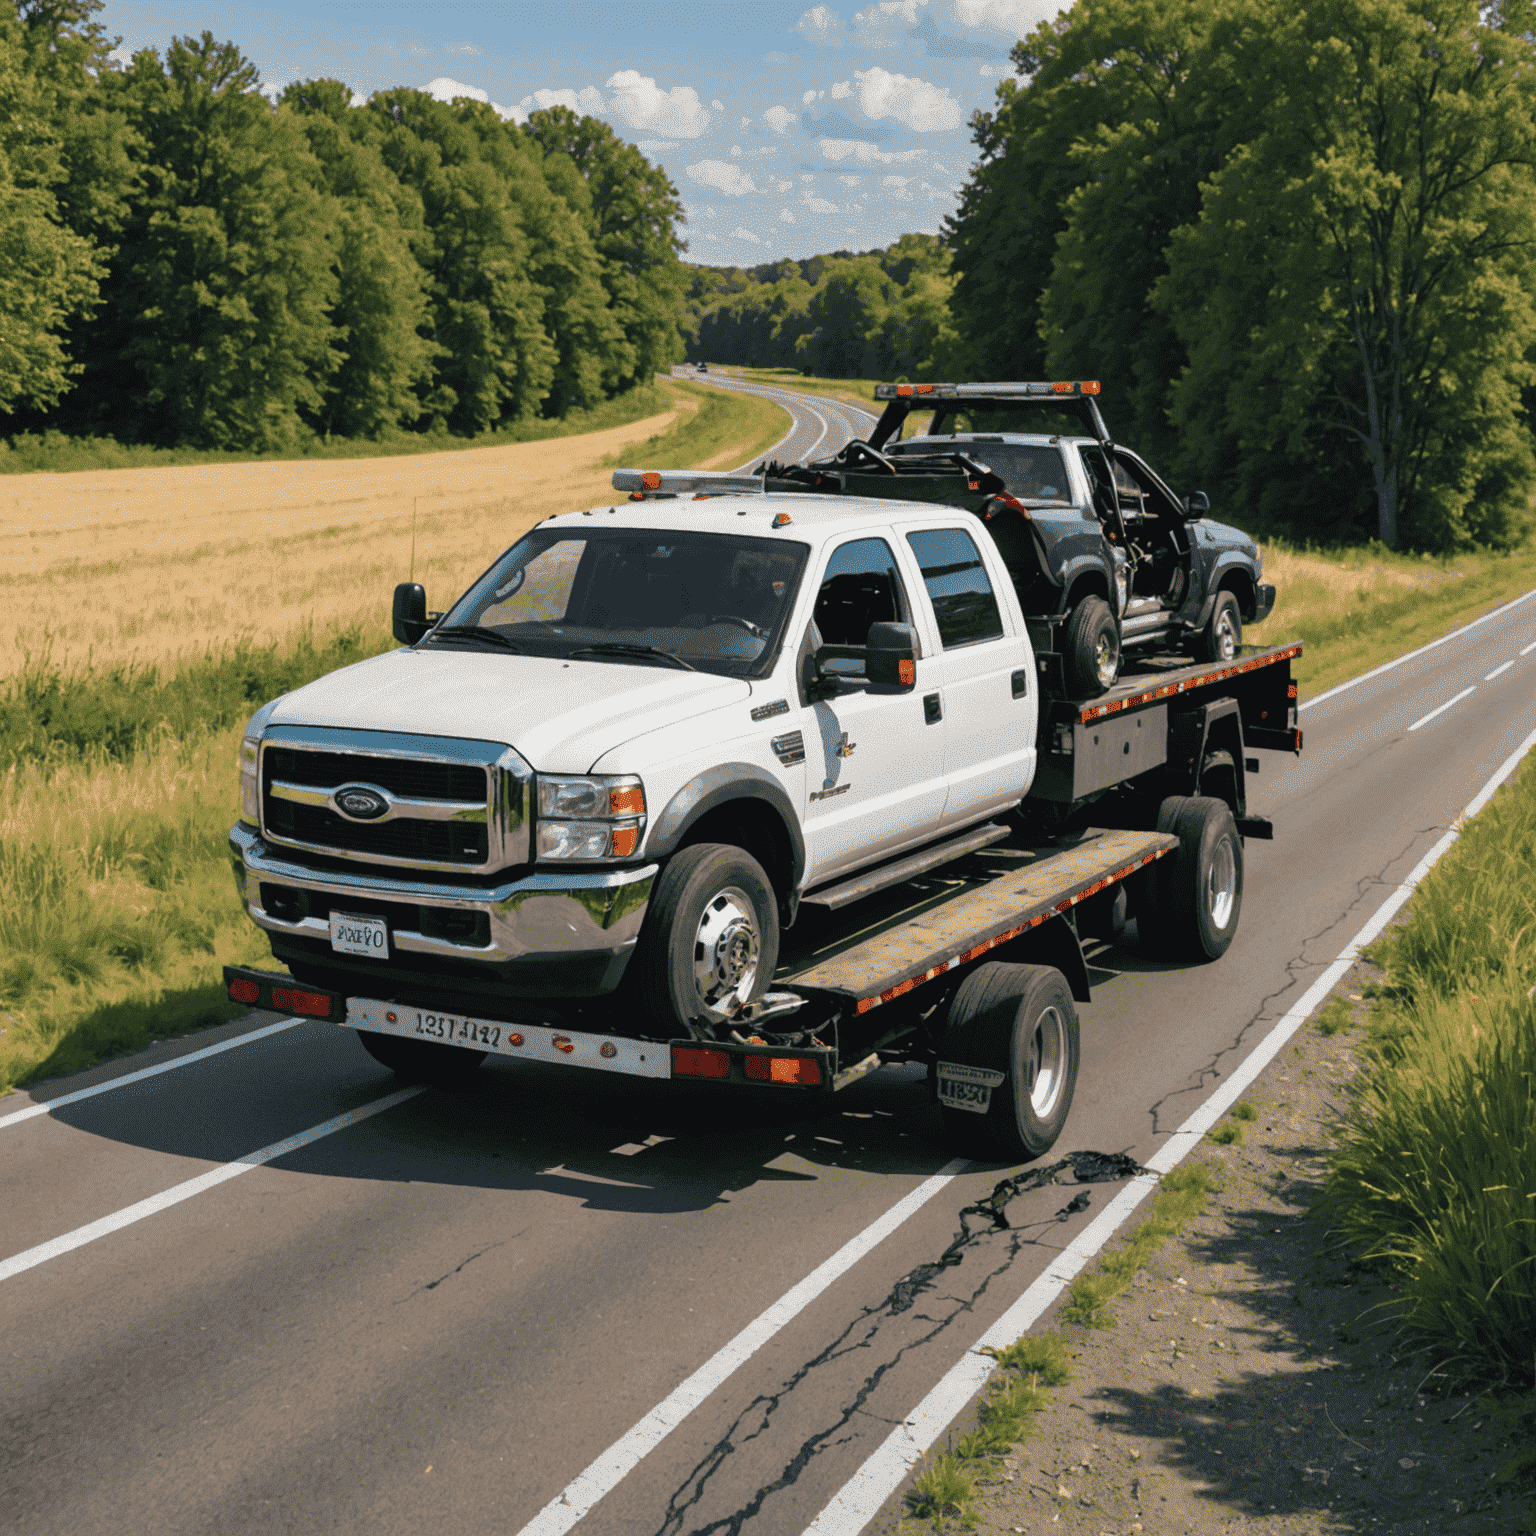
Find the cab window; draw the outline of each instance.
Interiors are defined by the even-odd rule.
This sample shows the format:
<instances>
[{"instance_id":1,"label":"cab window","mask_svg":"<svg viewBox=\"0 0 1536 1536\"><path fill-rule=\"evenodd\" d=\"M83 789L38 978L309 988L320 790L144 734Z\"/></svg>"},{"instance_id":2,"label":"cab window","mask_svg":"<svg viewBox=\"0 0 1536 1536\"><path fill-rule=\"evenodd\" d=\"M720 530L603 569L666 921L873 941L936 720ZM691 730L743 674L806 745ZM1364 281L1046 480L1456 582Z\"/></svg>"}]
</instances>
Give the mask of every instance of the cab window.
<instances>
[{"instance_id":1,"label":"cab window","mask_svg":"<svg viewBox=\"0 0 1536 1536\"><path fill-rule=\"evenodd\" d=\"M940 529L909 534L907 539L918 561L935 614L943 648L949 649L1001 637L1004 632L998 605L977 546L968 533L960 529Z\"/></svg>"},{"instance_id":2,"label":"cab window","mask_svg":"<svg viewBox=\"0 0 1536 1536\"><path fill-rule=\"evenodd\" d=\"M881 538L855 540L836 549L830 557L819 587L813 617L822 644L864 647L871 624L882 622L910 623L910 610L891 547ZM828 661L827 672L859 675L863 669L859 662L848 657Z\"/></svg>"}]
</instances>

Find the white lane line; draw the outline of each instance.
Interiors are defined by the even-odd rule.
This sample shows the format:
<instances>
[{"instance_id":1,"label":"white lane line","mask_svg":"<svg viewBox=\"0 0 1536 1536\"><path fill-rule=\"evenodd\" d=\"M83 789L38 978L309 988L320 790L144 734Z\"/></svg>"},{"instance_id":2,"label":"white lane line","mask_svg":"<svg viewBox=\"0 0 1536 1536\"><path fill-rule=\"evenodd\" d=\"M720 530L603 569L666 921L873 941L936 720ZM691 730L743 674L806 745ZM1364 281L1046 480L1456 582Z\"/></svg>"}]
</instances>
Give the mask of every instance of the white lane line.
<instances>
[{"instance_id":1,"label":"white lane line","mask_svg":"<svg viewBox=\"0 0 1536 1536\"><path fill-rule=\"evenodd\" d=\"M1445 703L1430 712L1408 727L1409 732L1417 731L1421 727L1458 703L1475 691L1475 685L1467 688Z\"/></svg>"},{"instance_id":2,"label":"white lane line","mask_svg":"<svg viewBox=\"0 0 1536 1536\"><path fill-rule=\"evenodd\" d=\"M557 1536L571 1529L687 1416L756 1352L829 1286L925 1204L969 1164L964 1158L953 1160L885 1212L734 1337L589 1466L516 1534L520 1536Z\"/></svg>"},{"instance_id":3,"label":"white lane line","mask_svg":"<svg viewBox=\"0 0 1536 1536\"><path fill-rule=\"evenodd\" d=\"M285 1031L305 1021L299 1018L290 1018L196 1051L48 1101L34 1104L25 1109L0 1118L1 1128L53 1112L58 1109L213 1056L271 1035Z\"/></svg>"},{"instance_id":4,"label":"white lane line","mask_svg":"<svg viewBox=\"0 0 1536 1536\"><path fill-rule=\"evenodd\" d=\"M1432 867L1457 838L1460 824L1478 813L1536 744L1534 730L1474 797L1453 826L1433 846L1338 956L1221 1086L1195 1111L1146 1164L1148 1171L1127 1185L942 1379L866 1461L805 1530L802 1536L858 1536L923 1456L979 1392L995 1368L994 1360L977 1352L984 1348L1004 1349L1024 1335L1157 1184L1157 1175L1169 1172L1184 1159L1278 1053L1356 961L1361 950L1382 932Z\"/></svg>"},{"instance_id":5,"label":"white lane line","mask_svg":"<svg viewBox=\"0 0 1536 1536\"><path fill-rule=\"evenodd\" d=\"M1483 680L1485 683L1491 681L1509 669L1515 664L1514 658L1502 664L1493 671L1485 676Z\"/></svg>"},{"instance_id":6,"label":"white lane line","mask_svg":"<svg viewBox=\"0 0 1536 1536\"><path fill-rule=\"evenodd\" d=\"M1437 647L1445 644L1474 628L1492 620L1536 596L1536 588L1438 639L1335 686L1301 703L1299 709L1303 711L1363 682L1393 669ZM1520 652L1521 657L1536 648L1536 641Z\"/></svg>"},{"instance_id":7,"label":"white lane line","mask_svg":"<svg viewBox=\"0 0 1536 1536\"><path fill-rule=\"evenodd\" d=\"M397 1091L220 1166L123 1209L0 1262L0 1282L124 1228L282 1156L377 1115L426 1091L425 1086L417 1085Z\"/></svg>"},{"instance_id":8,"label":"white lane line","mask_svg":"<svg viewBox=\"0 0 1536 1536\"><path fill-rule=\"evenodd\" d=\"M1518 654L1520 657L1524 657L1532 651L1536 649L1536 641L1522 648Z\"/></svg>"}]
</instances>

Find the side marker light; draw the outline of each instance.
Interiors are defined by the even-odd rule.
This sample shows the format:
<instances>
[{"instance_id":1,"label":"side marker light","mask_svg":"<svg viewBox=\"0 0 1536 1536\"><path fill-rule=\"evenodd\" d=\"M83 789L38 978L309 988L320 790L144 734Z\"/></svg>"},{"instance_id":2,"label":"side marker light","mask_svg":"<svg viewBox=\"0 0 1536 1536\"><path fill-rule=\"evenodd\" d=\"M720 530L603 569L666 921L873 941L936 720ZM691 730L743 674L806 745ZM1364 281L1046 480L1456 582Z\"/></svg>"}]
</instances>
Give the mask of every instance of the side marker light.
<instances>
[{"instance_id":1,"label":"side marker light","mask_svg":"<svg viewBox=\"0 0 1536 1536\"><path fill-rule=\"evenodd\" d=\"M661 485L661 474L656 471L647 471L642 473L641 482L643 488L649 490L658 490Z\"/></svg>"},{"instance_id":2,"label":"side marker light","mask_svg":"<svg viewBox=\"0 0 1536 1536\"><path fill-rule=\"evenodd\" d=\"M915 662L907 659L900 659L897 664L899 682L904 686L915 686Z\"/></svg>"},{"instance_id":3,"label":"side marker light","mask_svg":"<svg viewBox=\"0 0 1536 1536\"><path fill-rule=\"evenodd\" d=\"M792 517L788 512L780 511L774 516L773 523L773 527L781 527L789 525L792 521Z\"/></svg>"},{"instance_id":4,"label":"side marker light","mask_svg":"<svg viewBox=\"0 0 1536 1536\"><path fill-rule=\"evenodd\" d=\"M260 992L259 985L255 982L244 978L239 978L230 982L228 990L232 1000L247 1004L255 1004L259 998Z\"/></svg>"}]
</instances>

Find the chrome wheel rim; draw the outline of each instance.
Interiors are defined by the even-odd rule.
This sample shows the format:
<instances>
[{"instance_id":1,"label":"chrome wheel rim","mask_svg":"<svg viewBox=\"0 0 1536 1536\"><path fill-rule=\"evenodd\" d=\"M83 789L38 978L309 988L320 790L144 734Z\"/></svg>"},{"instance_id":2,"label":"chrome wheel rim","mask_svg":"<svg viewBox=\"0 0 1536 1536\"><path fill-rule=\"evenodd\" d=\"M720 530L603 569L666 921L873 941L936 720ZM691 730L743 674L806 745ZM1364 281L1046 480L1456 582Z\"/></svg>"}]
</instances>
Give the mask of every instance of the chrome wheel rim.
<instances>
[{"instance_id":1,"label":"chrome wheel rim","mask_svg":"<svg viewBox=\"0 0 1536 1536\"><path fill-rule=\"evenodd\" d=\"M1236 860L1231 840L1223 837L1217 846L1206 879L1206 898L1208 911L1213 925L1218 930L1224 929L1230 921L1236 897Z\"/></svg>"},{"instance_id":2,"label":"chrome wheel rim","mask_svg":"<svg viewBox=\"0 0 1536 1536\"><path fill-rule=\"evenodd\" d=\"M1032 1111L1039 1120L1047 1120L1054 1110L1062 1094L1067 1053L1066 1030L1060 1012L1052 1006L1044 1010L1036 1021L1030 1056L1030 1077L1028 1095Z\"/></svg>"},{"instance_id":3,"label":"chrome wheel rim","mask_svg":"<svg viewBox=\"0 0 1536 1536\"><path fill-rule=\"evenodd\" d=\"M1101 687L1107 689L1113 685L1116 679L1118 668L1118 645L1113 632L1105 631L1099 635L1095 643L1094 660L1097 678Z\"/></svg>"},{"instance_id":4,"label":"chrome wheel rim","mask_svg":"<svg viewBox=\"0 0 1536 1536\"><path fill-rule=\"evenodd\" d=\"M1236 622L1230 609L1224 609L1218 618L1216 628L1216 652L1219 660L1230 660L1236 655L1238 644L1236 632Z\"/></svg>"},{"instance_id":5,"label":"chrome wheel rim","mask_svg":"<svg viewBox=\"0 0 1536 1536\"><path fill-rule=\"evenodd\" d=\"M700 918L694 945L694 975L700 999L709 1010L727 1015L746 1003L751 994L761 953L761 938L753 905L742 890L731 886L720 891L706 904Z\"/></svg>"}]
</instances>

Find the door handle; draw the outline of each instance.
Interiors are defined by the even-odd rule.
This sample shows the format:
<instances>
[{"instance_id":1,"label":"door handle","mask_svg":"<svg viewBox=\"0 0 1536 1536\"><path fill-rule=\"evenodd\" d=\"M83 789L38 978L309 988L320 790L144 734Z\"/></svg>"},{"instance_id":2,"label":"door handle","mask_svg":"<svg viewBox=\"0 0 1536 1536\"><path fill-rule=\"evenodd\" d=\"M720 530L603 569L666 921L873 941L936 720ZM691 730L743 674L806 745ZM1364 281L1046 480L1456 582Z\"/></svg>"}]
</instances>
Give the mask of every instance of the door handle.
<instances>
[{"instance_id":1,"label":"door handle","mask_svg":"<svg viewBox=\"0 0 1536 1536\"><path fill-rule=\"evenodd\" d=\"M1021 669L1013 672L1011 678L1012 697L1016 699L1026 696L1028 692L1028 669Z\"/></svg>"},{"instance_id":2,"label":"door handle","mask_svg":"<svg viewBox=\"0 0 1536 1536\"><path fill-rule=\"evenodd\" d=\"M942 718L942 709L939 693L925 695L923 700L925 717L925 723L932 724L940 722Z\"/></svg>"}]
</instances>

